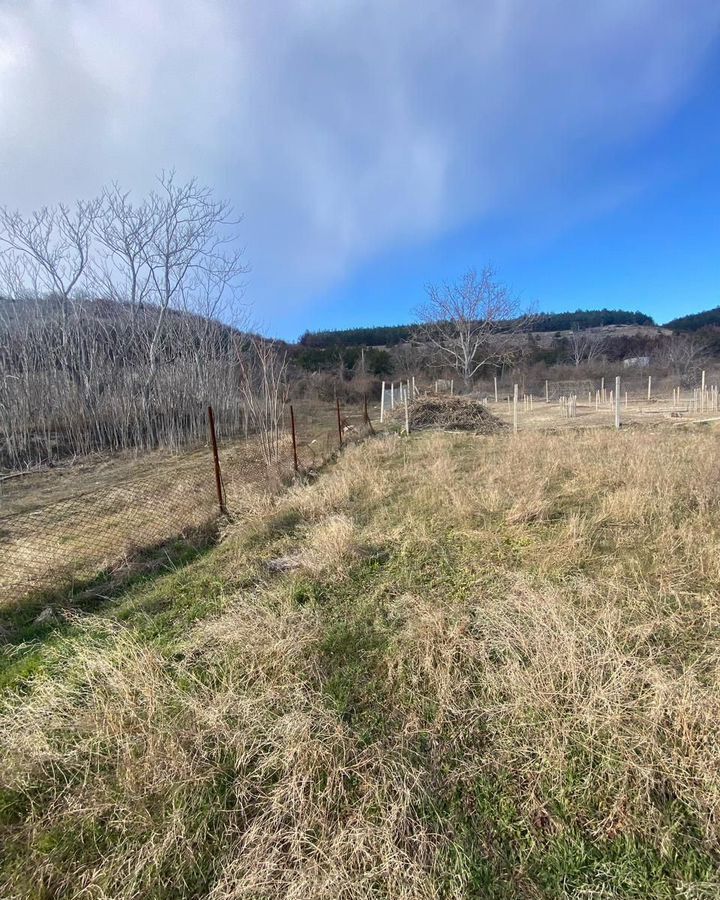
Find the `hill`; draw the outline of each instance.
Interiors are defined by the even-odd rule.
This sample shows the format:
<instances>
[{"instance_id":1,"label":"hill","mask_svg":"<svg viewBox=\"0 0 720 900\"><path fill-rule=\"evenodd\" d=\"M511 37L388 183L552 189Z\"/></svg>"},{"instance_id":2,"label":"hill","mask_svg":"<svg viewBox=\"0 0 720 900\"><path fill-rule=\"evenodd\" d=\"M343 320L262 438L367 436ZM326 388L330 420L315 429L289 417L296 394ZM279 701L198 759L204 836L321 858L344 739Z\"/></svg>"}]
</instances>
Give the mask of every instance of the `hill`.
<instances>
[{"instance_id":1,"label":"hill","mask_svg":"<svg viewBox=\"0 0 720 900\"><path fill-rule=\"evenodd\" d=\"M405 325L368 327L333 330L307 331L298 339L299 346L306 348L324 349L335 347L366 346L393 346L408 340L417 326L412 324ZM574 328L582 329L614 325L654 325L653 318L639 311L631 311L603 309L599 310L577 310L573 312L539 314L528 321L527 332L549 332L570 330Z\"/></svg>"},{"instance_id":2,"label":"hill","mask_svg":"<svg viewBox=\"0 0 720 900\"><path fill-rule=\"evenodd\" d=\"M223 408L223 421L238 421L237 351L247 342L247 334L227 324L192 311L85 297L69 300L46 296L16 300L0 298L0 373L10 377L0 378L0 468L20 468L48 460L98 451L173 446L205 439L207 403Z\"/></svg>"},{"instance_id":3,"label":"hill","mask_svg":"<svg viewBox=\"0 0 720 900\"><path fill-rule=\"evenodd\" d=\"M720 328L720 306L705 311L680 317L673 319L666 323L664 327L676 331L697 331L701 329L711 327L716 328Z\"/></svg>"}]
</instances>

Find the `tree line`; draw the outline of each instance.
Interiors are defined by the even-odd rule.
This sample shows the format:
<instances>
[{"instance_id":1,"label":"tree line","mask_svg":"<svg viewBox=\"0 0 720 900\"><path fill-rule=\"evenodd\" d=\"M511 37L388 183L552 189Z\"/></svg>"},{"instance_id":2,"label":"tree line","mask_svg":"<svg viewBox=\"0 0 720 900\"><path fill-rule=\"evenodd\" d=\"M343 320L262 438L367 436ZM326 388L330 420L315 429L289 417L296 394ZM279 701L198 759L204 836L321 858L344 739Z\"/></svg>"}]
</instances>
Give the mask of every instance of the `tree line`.
<instances>
[{"instance_id":1,"label":"tree line","mask_svg":"<svg viewBox=\"0 0 720 900\"><path fill-rule=\"evenodd\" d=\"M704 329L715 329L720 328L720 305L710 310L675 318L666 323L664 327L677 331L698 331Z\"/></svg>"},{"instance_id":2,"label":"tree line","mask_svg":"<svg viewBox=\"0 0 720 900\"><path fill-rule=\"evenodd\" d=\"M537 313L531 317L507 320L498 324L498 330L546 332L563 331L615 325L655 325L653 318L639 311L613 310L608 309L594 310L578 310L573 312L551 313ZM307 348L324 349L336 347L369 347L392 346L411 340L421 323L403 325L368 327L361 327L349 329L305 331L298 341L299 346Z\"/></svg>"}]
</instances>

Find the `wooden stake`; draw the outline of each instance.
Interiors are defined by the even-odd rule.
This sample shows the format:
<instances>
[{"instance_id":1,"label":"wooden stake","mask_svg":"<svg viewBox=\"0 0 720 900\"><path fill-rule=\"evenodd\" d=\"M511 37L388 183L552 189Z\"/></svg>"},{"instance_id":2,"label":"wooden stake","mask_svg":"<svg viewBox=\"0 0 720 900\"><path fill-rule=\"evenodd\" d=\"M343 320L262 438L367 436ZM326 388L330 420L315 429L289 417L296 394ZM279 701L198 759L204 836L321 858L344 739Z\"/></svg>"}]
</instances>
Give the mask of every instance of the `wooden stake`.
<instances>
[{"instance_id":1,"label":"wooden stake","mask_svg":"<svg viewBox=\"0 0 720 900\"><path fill-rule=\"evenodd\" d=\"M380 422L383 423L384 421L385 397L385 388L386 382L382 380L381 395Z\"/></svg>"},{"instance_id":2,"label":"wooden stake","mask_svg":"<svg viewBox=\"0 0 720 900\"><path fill-rule=\"evenodd\" d=\"M497 376L494 376L494 386L495 402L497 405L498 401L498 389Z\"/></svg>"},{"instance_id":3,"label":"wooden stake","mask_svg":"<svg viewBox=\"0 0 720 900\"><path fill-rule=\"evenodd\" d=\"M518 428L518 384L514 384L513 409L513 431L517 434Z\"/></svg>"},{"instance_id":4,"label":"wooden stake","mask_svg":"<svg viewBox=\"0 0 720 900\"><path fill-rule=\"evenodd\" d=\"M616 376L615 383L615 428L618 429L620 428L620 387L621 381L620 376Z\"/></svg>"}]
</instances>

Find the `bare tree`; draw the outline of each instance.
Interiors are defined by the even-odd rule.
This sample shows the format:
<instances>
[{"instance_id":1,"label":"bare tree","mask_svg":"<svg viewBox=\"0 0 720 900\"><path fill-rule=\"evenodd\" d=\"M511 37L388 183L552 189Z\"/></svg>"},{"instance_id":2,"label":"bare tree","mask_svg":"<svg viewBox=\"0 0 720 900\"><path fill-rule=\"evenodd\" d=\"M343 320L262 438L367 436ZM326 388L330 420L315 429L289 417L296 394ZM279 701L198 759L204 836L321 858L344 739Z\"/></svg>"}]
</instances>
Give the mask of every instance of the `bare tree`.
<instances>
[{"instance_id":1,"label":"bare tree","mask_svg":"<svg viewBox=\"0 0 720 900\"><path fill-rule=\"evenodd\" d=\"M100 257L91 271L92 284L101 295L109 297L129 306L133 331L143 304L152 302L151 291L152 285L148 260L152 238L158 223L150 203L144 200L138 205L132 203L129 192L121 189L116 182L111 187L103 189L99 213L93 225L93 232L100 249Z\"/></svg>"},{"instance_id":2,"label":"bare tree","mask_svg":"<svg viewBox=\"0 0 720 900\"><path fill-rule=\"evenodd\" d=\"M89 263L92 228L99 209L98 200L88 202L78 201L73 208L61 204L56 207L44 207L25 218L17 211L11 211L5 208L0 209L0 241L11 250L24 255L36 268L39 281L47 293L66 299L70 298L74 289L78 287Z\"/></svg>"},{"instance_id":3,"label":"bare tree","mask_svg":"<svg viewBox=\"0 0 720 900\"><path fill-rule=\"evenodd\" d=\"M11 266L5 266L5 273L22 271L24 278L32 284L35 291L44 293L55 299L60 313L62 346L66 348L68 321L73 292L80 288L89 266L92 229L99 207L97 199L88 202L77 201L72 208L62 204L55 207L45 207L24 218L19 212L0 208L0 241L15 259Z\"/></svg>"},{"instance_id":4,"label":"bare tree","mask_svg":"<svg viewBox=\"0 0 720 900\"><path fill-rule=\"evenodd\" d=\"M286 379L287 359L285 352L281 351L275 342L253 337L239 357L241 376L241 392L248 411L251 426L257 434L264 460L269 470L276 466L280 458L280 442L283 429L285 400L287 391Z\"/></svg>"},{"instance_id":5,"label":"bare tree","mask_svg":"<svg viewBox=\"0 0 720 900\"><path fill-rule=\"evenodd\" d=\"M516 349L517 333L527 327L528 317L523 315L518 298L503 284L498 281L493 268L486 266L479 274L472 268L456 283L427 286L428 301L418 309L420 322L413 339L431 346L438 363L455 370L469 388L476 374L486 365L500 366L512 357Z\"/></svg>"},{"instance_id":6,"label":"bare tree","mask_svg":"<svg viewBox=\"0 0 720 900\"><path fill-rule=\"evenodd\" d=\"M696 384L701 371L706 364L710 356L709 347L706 341L695 335L674 334L668 341L665 351L665 361L672 374L686 386Z\"/></svg>"},{"instance_id":7,"label":"bare tree","mask_svg":"<svg viewBox=\"0 0 720 900\"><path fill-rule=\"evenodd\" d=\"M236 239L235 228L241 220L234 218L231 205L226 201L216 199L210 189L199 184L196 178L180 185L172 171L159 176L159 189L151 194L148 201L151 212L150 238L143 252L144 261L148 268L152 287L152 298L158 312L147 348L149 368L145 393L149 391L156 377L165 319L170 308L187 308L190 297L212 296L197 290L198 285L215 287L216 305L225 291L239 290L237 278L248 271L242 260L242 251L233 245ZM211 312L217 313L217 304Z\"/></svg>"},{"instance_id":8,"label":"bare tree","mask_svg":"<svg viewBox=\"0 0 720 900\"><path fill-rule=\"evenodd\" d=\"M571 360L577 369L584 362L590 363L603 355L607 349L607 339L602 332L586 329L581 329L575 325L571 331L568 342Z\"/></svg>"}]
</instances>

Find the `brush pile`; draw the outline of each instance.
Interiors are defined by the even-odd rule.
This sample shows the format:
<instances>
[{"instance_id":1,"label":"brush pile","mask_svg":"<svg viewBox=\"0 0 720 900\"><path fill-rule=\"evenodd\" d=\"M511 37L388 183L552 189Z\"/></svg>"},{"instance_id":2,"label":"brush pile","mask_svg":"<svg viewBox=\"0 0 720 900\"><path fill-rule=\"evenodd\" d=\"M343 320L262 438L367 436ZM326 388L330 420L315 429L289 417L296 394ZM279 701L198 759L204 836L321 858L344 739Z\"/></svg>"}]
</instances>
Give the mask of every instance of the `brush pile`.
<instances>
[{"instance_id":1,"label":"brush pile","mask_svg":"<svg viewBox=\"0 0 720 900\"><path fill-rule=\"evenodd\" d=\"M432 395L418 398L408 403L408 411L410 430L422 430L467 431L486 435L499 433L507 428L506 424L491 413L481 401L463 396L449 396ZM405 405L400 405L387 415L390 420L405 423Z\"/></svg>"}]
</instances>

